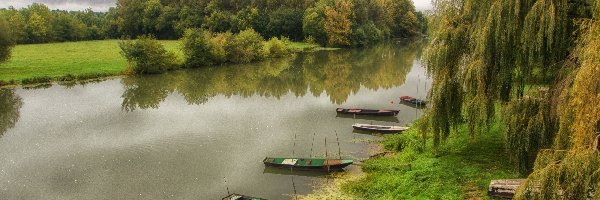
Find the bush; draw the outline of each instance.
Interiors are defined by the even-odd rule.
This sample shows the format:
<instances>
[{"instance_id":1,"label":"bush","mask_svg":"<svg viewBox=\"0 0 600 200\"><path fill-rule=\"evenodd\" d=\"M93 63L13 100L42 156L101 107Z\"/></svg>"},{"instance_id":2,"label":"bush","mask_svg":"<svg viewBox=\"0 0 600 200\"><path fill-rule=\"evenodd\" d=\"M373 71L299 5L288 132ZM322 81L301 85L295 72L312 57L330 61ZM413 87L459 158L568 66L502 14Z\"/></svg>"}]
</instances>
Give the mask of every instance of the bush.
<instances>
[{"instance_id":1,"label":"bush","mask_svg":"<svg viewBox=\"0 0 600 200\"><path fill-rule=\"evenodd\" d=\"M184 34L183 41L183 52L185 56L185 65L188 67L193 67L204 66L212 64L211 48L210 41L211 35L199 29L187 29Z\"/></svg>"},{"instance_id":2,"label":"bush","mask_svg":"<svg viewBox=\"0 0 600 200\"><path fill-rule=\"evenodd\" d=\"M130 70L136 74L149 74L158 73L177 68L176 60L176 56L171 52L166 51L163 45L159 43L156 39L150 36L143 36L133 41L123 41L119 43L121 50L121 54L127 59L130 64Z\"/></svg>"},{"instance_id":3,"label":"bush","mask_svg":"<svg viewBox=\"0 0 600 200\"><path fill-rule=\"evenodd\" d=\"M225 49L227 53L227 58L230 62L237 63L248 63L253 61L260 60L264 58L261 54L261 51L263 47L264 40L261 35L252 29L247 29L234 36L232 41L226 44Z\"/></svg>"},{"instance_id":4,"label":"bush","mask_svg":"<svg viewBox=\"0 0 600 200\"><path fill-rule=\"evenodd\" d=\"M214 63L214 64L218 64L223 63L227 61L227 53L225 49L229 41L233 40L233 34L230 32L226 32L224 33L219 33L210 38L209 41L211 48L210 54Z\"/></svg>"},{"instance_id":5,"label":"bush","mask_svg":"<svg viewBox=\"0 0 600 200\"><path fill-rule=\"evenodd\" d=\"M276 37L274 37L265 43L263 47L263 57L282 57L288 54L289 54L290 51L285 43L285 40L281 40Z\"/></svg>"}]
</instances>

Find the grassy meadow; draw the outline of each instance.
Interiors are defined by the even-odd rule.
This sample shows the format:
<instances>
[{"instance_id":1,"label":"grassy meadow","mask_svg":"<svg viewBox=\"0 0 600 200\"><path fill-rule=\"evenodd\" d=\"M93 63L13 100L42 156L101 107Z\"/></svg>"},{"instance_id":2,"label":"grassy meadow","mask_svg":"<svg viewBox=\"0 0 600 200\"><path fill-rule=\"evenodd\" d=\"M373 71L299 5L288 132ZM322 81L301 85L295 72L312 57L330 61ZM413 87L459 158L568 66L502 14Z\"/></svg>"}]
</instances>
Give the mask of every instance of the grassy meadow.
<instances>
[{"instance_id":1,"label":"grassy meadow","mask_svg":"<svg viewBox=\"0 0 600 200\"><path fill-rule=\"evenodd\" d=\"M338 198L351 199L491 199L487 194L488 185L492 179L508 179L519 178L519 174L512 167L504 146L504 126L500 119L496 119L489 133L478 135L469 142L465 126L459 129L437 150L432 149L432 139L428 140L426 149L422 148L420 136L416 129L411 130L402 134L385 136L383 144L387 150L393 152L381 157L368 160L361 165L364 172L357 174L346 174L341 176L335 184L329 184L315 193L300 198L305 200Z\"/></svg>"},{"instance_id":2,"label":"grassy meadow","mask_svg":"<svg viewBox=\"0 0 600 200\"><path fill-rule=\"evenodd\" d=\"M46 82L57 80L85 79L126 74L128 64L126 60L120 53L119 40L100 40L95 41L68 42L60 43L38 44L18 45L13 49L12 56L8 62L0 64L0 82L11 84ZM178 40L160 40L167 50L175 53L179 61L183 61L183 54L181 50L181 42ZM292 42L287 46L295 51L314 50L320 50L318 46L300 42Z\"/></svg>"}]
</instances>

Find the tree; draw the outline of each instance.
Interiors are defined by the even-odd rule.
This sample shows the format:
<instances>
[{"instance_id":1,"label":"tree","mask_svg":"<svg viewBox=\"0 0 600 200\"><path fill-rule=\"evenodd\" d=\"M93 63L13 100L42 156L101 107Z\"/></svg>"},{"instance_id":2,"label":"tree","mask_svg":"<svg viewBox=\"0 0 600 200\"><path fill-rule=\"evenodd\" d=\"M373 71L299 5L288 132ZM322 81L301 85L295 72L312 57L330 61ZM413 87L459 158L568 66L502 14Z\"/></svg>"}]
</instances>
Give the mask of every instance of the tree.
<instances>
[{"instance_id":1,"label":"tree","mask_svg":"<svg viewBox=\"0 0 600 200\"><path fill-rule=\"evenodd\" d=\"M185 65L189 67L195 67L204 66L212 64L211 47L209 41L210 37L210 33L206 33L199 29L189 29L185 31L183 39L183 50L185 57Z\"/></svg>"},{"instance_id":2,"label":"tree","mask_svg":"<svg viewBox=\"0 0 600 200\"><path fill-rule=\"evenodd\" d=\"M136 74L151 74L164 72L178 67L176 55L171 52L168 52L154 37L148 36L142 36L134 41L123 41L119 43L121 50L121 54L127 59L130 64L130 70Z\"/></svg>"},{"instance_id":3,"label":"tree","mask_svg":"<svg viewBox=\"0 0 600 200\"><path fill-rule=\"evenodd\" d=\"M320 44L324 45L327 41L327 34L324 30L325 18L325 5L324 1L319 1L315 6L310 8L306 9L304 13L302 29L305 36L306 37L310 36L316 40Z\"/></svg>"},{"instance_id":4,"label":"tree","mask_svg":"<svg viewBox=\"0 0 600 200\"><path fill-rule=\"evenodd\" d=\"M295 40L300 40L303 38L302 29L302 23L303 19L302 17L303 11L297 9L287 8L280 8L270 13L269 18L269 22L267 26L268 33L267 37L279 36L283 36L288 37Z\"/></svg>"},{"instance_id":5,"label":"tree","mask_svg":"<svg viewBox=\"0 0 600 200\"><path fill-rule=\"evenodd\" d=\"M144 13L146 4L146 0L118 0L116 9L118 18L117 19L119 31L122 34L130 37L134 37L140 35L146 34L144 27Z\"/></svg>"},{"instance_id":6,"label":"tree","mask_svg":"<svg viewBox=\"0 0 600 200\"><path fill-rule=\"evenodd\" d=\"M224 48L227 53L228 60L234 63L247 63L253 61L260 60L263 58L261 53L263 46L264 39L257 32L252 29L247 29L234 36L233 40Z\"/></svg>"},{"instance_id":7,"label":"tree","mask_svg":"<svg viewBox=\"0 0 600 200\"><path fill-rule=\"evenodd\" d=\"M11 50L14 45L14 41L10 34L9 27L6 21L0 17L0 63L7 61L10 57L11 54Z\"/></svg>"},{"instance_id":8,"label":"tree","mask_svg":"<svg viewBox=\"0 0 600 200\"><path fill-rule=\"evenodd\" d=\"M8 11L9 13L7 17L8 26L10 27L10 34L14 39L16 43L26 43L28 40L26 26L25 17L18 11L13 9Z\"/></svg>"},{"instance_id":9,"label":"tree","mask_svg":"<svg viewBox=\"0 0 600 200\"><path fill-rule=\"evenodd\" d=\"M335 2L335 7L329 6L325 7L325 16L324 29L327 35L328 44L333 46L338 45L350 45L351 43L350 38L349 38L352 31L350 18L352 11L352 2L349 0L341 0Z\"/></svg>"}]
</instances>

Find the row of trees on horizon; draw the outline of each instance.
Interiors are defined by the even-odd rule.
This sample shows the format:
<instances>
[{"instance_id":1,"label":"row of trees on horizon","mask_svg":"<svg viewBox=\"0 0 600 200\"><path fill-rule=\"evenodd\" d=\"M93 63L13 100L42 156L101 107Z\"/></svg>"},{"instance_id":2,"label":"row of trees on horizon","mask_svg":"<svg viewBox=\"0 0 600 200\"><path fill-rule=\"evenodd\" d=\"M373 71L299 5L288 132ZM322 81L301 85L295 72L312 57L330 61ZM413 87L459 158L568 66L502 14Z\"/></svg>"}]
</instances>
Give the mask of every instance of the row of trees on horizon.
<instances>
[{"instance_id":1,"label":"row of trees on horizon","mask_svg":"<svg viewBox=\"0 0 600 200\"><path fill-rule=\"evenodd\" d=\"M214 32L230 32L235 33L251 28L266 38L283 36L297 41L304 40L330 46L360 46L391 37L411 37L424 34L427 29L425 16L421 12L417 12L411 0L196 0L118 0L116 6L111 8L106 12L96 12L91 9L80 11L51 10L44 4L35 3L25 8L19 9L12 8L0 9L0 17L6 21L9 33L15 43L22 44L107 39L116 38L136 38L143 35L150 35L160 39L180 39L187 28L199 28Z\"/></svg>"}]
</instances>

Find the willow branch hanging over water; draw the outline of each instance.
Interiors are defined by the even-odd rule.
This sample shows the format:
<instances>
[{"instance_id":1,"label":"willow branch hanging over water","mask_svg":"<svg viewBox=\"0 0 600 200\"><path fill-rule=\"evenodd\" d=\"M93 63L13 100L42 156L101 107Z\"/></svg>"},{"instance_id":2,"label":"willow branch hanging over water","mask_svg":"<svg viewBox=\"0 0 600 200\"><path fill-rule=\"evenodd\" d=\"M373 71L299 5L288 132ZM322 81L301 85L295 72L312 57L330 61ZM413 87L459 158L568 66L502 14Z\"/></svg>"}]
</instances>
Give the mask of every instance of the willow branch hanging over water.
<instances>
[{"instance_id":1,"label":"willow branch hanging over water","mask_svg":"<svg viewBox=\"0 0 600 200\"><path fill-rule=\"evenodd\" d=\"M486 132L491 121L495 119L496 108L501 107L505 113L503 120L507 126L507 149L513 163L523 174L531 173L527 182L520 190L516 198L537 199L600 199L600 157L597 147L600 124L600 2L584 0L439 0L434 2L436 13L433 17L436 24L430 29L433 34L425 58L428 70L434 81L429 97L431 106L424 121L428 123L436 146L451 134L452 129L464 124L468 128L470 137ZM547 88L538 93L526 88Z\"/></svg>"},{"instance_id":2,"label":"willow branch hanging over water","mask_svg":"<svg viewBox=\"0 0 600 200\"><path fill-rule=\"evenodd\" d=\"M536 70L541 74L553 73L564 60L571 45L567 43L568 22L567 13L569 9L566 0L540 0L536 1L510 0L441 0L435 2L436 15L439 25L433 28L433 38L428 48L425 58L429 73L435 81L430 96L432 103L430 114L434 141L447 137L450 133L451 128L466 121L471 138L477 133L485 131L495 113L495 102L499 100L506 102L512 97L523 97L525 84L534 80L528 80Z\"/></svg>"}]
</instances>

